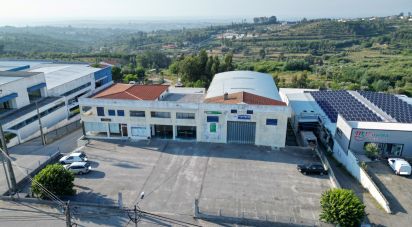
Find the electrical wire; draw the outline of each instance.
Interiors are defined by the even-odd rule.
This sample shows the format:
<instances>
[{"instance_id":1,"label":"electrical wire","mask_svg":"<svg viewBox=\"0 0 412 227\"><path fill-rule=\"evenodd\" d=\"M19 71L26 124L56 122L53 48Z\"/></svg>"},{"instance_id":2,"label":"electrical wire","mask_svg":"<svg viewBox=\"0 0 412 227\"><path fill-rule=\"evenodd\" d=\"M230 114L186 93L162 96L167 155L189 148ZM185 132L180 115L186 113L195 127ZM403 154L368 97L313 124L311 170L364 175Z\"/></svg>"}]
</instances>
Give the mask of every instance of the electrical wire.
<instances>
[{"instance_id":1,"label":"electrical wire","mask_svg":"<svg viewBox=\"0 0 412 227\"><path fill-rule=\"evenodd\" d=\"M34 179L29 175L18 165L7 155L4 150L0 148L0 150L3 154L5 158L6 158L10 161L13 166L17 167L19 171L26 175L30 181L35 183L46 195L60 206L64 206L65 203L61 200L60 199L41 184Z\"/></svg>"}]
</instances>

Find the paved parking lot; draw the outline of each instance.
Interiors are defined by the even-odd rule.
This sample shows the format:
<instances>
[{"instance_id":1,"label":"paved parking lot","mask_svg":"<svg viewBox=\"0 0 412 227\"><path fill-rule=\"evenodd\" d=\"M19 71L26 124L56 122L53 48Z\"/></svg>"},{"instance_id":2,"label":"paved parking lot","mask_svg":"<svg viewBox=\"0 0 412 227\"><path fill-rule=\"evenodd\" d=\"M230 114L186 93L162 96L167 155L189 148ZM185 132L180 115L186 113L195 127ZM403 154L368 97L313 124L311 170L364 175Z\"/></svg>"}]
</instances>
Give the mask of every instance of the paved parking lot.
<instances>
[{"instance_id":1,"label":"paved parking lot","mask_svg":"<svg viewBox=\"0 0 412 227\"><path fill-rule=\"evenodd\" d=\"M383 215L375 217L377 223L387 226L397 226L410 226L412 222L412 177L399 176L395 175L393 171L385 161L379 162L368 163L368 172L376 184L380 189L389 202L393 215Z\"/></svg>"},{"instance_id":2,"label":"paved parking lot","mask_svg":"<svg viewBox=\"0 0 412 227\"><path fill-rule=\"evenodd\" d=\"M163 214L175 214L189 216L193 216L193 206L195 198L199 198L200 213L230 217L257 219L267 219L276 222L300 222L310 224L316 223L320 212L319 200L321 193L330 187L328 176L305 176L296 171L296 164L316 161L315 157L311 151L298 148L289 148L278 151L253 146L180 142L157 140L136 142L104 141L91 141L85 150L91 161L93 171L86 175L76 177L75 183L78 194L73 199L78 201L111 204L117 203L118 192L122 193L124 206L131 207L137 202L142 209ZM146 192L143 200L137 199L142 191Z\"/></svg>"}]
</instances>

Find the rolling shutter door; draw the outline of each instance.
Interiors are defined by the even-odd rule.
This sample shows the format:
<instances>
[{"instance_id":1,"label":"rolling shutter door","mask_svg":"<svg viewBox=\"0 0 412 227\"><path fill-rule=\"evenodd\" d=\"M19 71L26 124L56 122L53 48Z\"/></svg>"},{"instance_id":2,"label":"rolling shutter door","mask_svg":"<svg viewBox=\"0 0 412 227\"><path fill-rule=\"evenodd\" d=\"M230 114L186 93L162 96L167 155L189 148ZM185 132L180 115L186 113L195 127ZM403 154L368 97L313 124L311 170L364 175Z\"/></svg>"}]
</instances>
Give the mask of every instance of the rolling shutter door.
<instances>
[{"instance_id":1,"label":"rolling shutter door","mask_svg":"<svg viewBox=\"0 0 412 227\"><path fill-rule=\"evenodd\" d=\"M232 121L228 121L227 124L227 142L229 143L250 144L255 144L256 128L256 123L254 122L244 122Z\"/></svg>"}]
</instances>

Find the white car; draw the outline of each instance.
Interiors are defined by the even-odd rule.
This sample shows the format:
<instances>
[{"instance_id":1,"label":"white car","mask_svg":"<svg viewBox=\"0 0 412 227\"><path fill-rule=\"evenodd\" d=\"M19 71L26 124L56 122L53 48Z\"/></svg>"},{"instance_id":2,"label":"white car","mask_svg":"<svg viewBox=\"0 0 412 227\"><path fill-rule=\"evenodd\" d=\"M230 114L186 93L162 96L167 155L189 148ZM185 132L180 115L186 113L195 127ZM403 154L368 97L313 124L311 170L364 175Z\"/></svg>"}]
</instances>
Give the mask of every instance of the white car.
<instances>
[{"instance_id":1,"label":"white car","mask_svg":"<svg viewBox=\"0 0 412 227\"><path fill-rule=\"evenodd\" d=\"M79 175L85 174L89 172L90 172L91 168L90 164L86 162L74 162L71 164L64 165L64 169L65 168L70 171L74 173L75 174L81 174Z\"/></svg>"},{"instance_id":2,"label":"white car","mask_svg":"<svg viewBox=\"0 0 412 227\"><path fill-rule=\"evenodd\" d=\"M59 161L59 163L64 164L70 164L74 162L87 162L88 160L86 154L83 152L76 152L62 157Z\"/></svg>"},{"instance_id":3,"label":"white car","mask_svg":"<svg viewBox=\"0 0 412 227\"><path fill-rule=\"evenodd\" d=\"M390 167L394 170L395 174L400 175L411 175L411 166L406 160L399 158L388 158L388 163Z\"/></svg>"}]
</instances>

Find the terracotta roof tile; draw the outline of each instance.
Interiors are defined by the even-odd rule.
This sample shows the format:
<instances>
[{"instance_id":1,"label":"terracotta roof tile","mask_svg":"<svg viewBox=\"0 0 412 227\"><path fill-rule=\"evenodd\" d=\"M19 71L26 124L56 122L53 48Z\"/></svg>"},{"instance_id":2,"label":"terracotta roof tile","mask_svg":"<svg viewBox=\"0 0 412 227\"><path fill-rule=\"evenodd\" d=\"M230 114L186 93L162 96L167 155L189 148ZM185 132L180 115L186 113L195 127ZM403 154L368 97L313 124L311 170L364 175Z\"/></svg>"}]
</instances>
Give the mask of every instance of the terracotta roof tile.
<instances>
[{"instance_id":1,"label":"terracotta roof tile","mask_svg":"<svg viewBox=\"0 0 412 227\"><path fill-rule=\"evenodd\" d=\"M169 85L142 85L122 84L118 83L113 85L102 91L93 96L92 98L116 99L139 100L155 100L164 92L168 89Z\"/></svg>"},{"instance_id":2,"label":"terracotta roof tile","mask_svg":"<svg viewBox=\"0 0 412 227\"><path fill-rule=\"evenodd\" d=\"M246 92L236 92L238 93L233 93L228 95L228 99L226 101L223 96L219 96L206 99L205 102L210 103L216 103L235 104L239 104L244 103L252 105L271 105L282 106L286 106L286 103L276 100L260 96Z\"/></svg>"}]
</instances>

